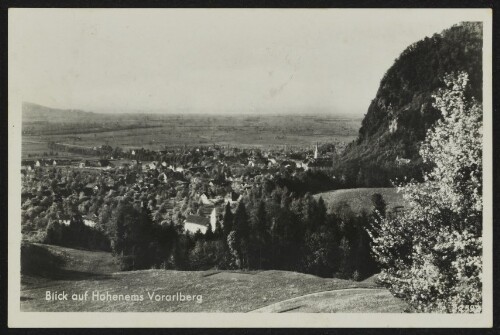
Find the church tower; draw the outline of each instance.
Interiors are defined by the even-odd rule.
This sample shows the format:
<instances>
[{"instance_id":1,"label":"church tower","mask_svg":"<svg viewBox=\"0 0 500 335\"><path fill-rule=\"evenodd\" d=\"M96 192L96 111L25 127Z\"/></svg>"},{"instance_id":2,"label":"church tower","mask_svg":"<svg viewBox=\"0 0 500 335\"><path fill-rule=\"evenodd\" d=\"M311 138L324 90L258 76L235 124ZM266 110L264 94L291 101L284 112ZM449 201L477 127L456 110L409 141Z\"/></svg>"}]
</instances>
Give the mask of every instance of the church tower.
<instances>
[{"instance_id":1,"label":"church tower","mask_svg":"<svg viewBox=\"0 0 500 335\"><path fill-rule=\"evenodd\" d=\"M314 159L318 159L318 146L316 142L316 144L314 154Z\"/></svg>"},{"instance_id":2,"label":"church tower","mask_svg":"<svg viewBox=\"0 0 500 335\"><path fill-rule=\"evenodd\" d=\"M216 208L214 207L211 213L210 218L210 224L212 228L212 231L215 231L216 228L217 218Z\"/></svg>"}]
</instances>

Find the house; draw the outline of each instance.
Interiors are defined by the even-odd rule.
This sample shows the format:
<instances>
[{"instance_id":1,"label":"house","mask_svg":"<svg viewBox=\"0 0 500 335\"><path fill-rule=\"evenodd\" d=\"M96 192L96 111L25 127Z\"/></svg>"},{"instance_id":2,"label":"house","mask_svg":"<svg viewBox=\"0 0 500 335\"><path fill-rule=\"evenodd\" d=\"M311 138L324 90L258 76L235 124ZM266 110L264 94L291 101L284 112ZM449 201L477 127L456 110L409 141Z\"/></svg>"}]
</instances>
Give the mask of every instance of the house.
<instances>
[{"instance_id":1,"label":"house","mask_svg":"<svg viewBox=\"0 0 500 335\"><path fill-rule=\"evenodd\" d=\"M161 182L166 183L168 182L168 178L166 174L165 173L161 173L158 177L158 180Z\"/></svg>"},{"instance_id":2,"label":"house","mask_svg":"<svg viewBox=\"0 0 500 335\"><path fill-rule=\"evenodd\" d=\"M82 217L84 225L88 227L93 228L96 226L96 222L97 218L93 218L84 216ZM68 226L71 224L71 220L67 219L61 219L60 218L59 223L65 224L63 225Z\"/></svg>"},{"instance_id":3,"label":"house","mask_svg":"<svg viewBox=\"0 0 500 335\"><path fill-rule=\"evenodd\" d=\"M207 233L208 228L211 224L210 219L202 216L196 215L189 215L186 219L184 223L184 228L186 232L195 233L199 231L203 234Z\"/></svg>"},{"instance_id":4,"label":"house","mask_svg":"<svg viewBox=\"0 0 500 335\"><path fill-rule=\"evenodd\" d=\"M79 168L84 168L86 165L86 163L84 162L80 162L79 164Z\"/></svg>"},{"instance_id":5,"label":"house","mask_svg":"<svg viewBox=\"0 0 500 335\"><path fill-rule=\"evenodd\" d=\"M151 161L148 165L149 169L151 170L155 170L157 167L157 163L159 162L154 161L152 163Z\"/></svg>"},{"instance_id":6,"label":"house","mask_svg":"<svg viewBox=\"0 0 500 335\"><path fill-rule=\"evenodd\" d=\"M95 214L90 214L92 215L83 216L83 221L85 225L92 228L95 227L97 222L98 218Z\"/></svg>"},{"instance_id":7,"label":"house","mask_svg":"<svg viewBox=\"0 0 500 335\"><path fill-rule=\"evenodd\" d=\"M204 205L213 205L213 203L209 198L208 200L208 196L204 193L200 196L200 202Z\"/></svg>"}]
</instances>

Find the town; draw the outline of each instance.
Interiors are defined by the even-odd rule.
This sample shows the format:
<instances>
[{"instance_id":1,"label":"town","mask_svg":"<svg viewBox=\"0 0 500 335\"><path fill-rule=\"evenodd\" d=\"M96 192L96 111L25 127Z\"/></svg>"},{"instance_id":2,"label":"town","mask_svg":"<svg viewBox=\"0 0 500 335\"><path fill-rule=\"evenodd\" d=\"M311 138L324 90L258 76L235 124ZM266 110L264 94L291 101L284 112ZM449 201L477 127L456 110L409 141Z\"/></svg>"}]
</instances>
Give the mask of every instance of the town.
<instances>
[{"instance_id":1,"label":"town","mask_svg":"<svg viewBox=\"0 0 500 335\"><path fill-rule=\"evenodd\" d=\"M215 231L217 222L222 222L223 209L228 203L235 210L239 201L252 187L283 178L294 177L306 171L330 171L333 163L343 143L336 144L312 145L310 150L283 147L275 150L247 149L215 145L211 146L175 148L158 151L137 148L125 151L105 145L89 148L91 154L98 157L81 160L53 157L22 161L23 188L22 201L25 206L36 206L38 193L29 187L47 179L47 175L54 173L59 177L55 188L50 185L40 185L46 196L57 197L76 195L79 200L78 206L83 214L85 224L94 228L99 212L90 207L93 202L91 197L118 197L130 194L135 204L147 206L158 224L174 223L183 227L186 232L195 233L199 231L205 234L209 225ZM88 182L79 186L69 184L71 177L78 173ZM65 145L49 143L48 147L52 150L69 150ZM64 224L69 224L69 219L60 219ZM25 230L27 234L37 231L35 227L30 231Z\"/></svg>"}]
</instances>

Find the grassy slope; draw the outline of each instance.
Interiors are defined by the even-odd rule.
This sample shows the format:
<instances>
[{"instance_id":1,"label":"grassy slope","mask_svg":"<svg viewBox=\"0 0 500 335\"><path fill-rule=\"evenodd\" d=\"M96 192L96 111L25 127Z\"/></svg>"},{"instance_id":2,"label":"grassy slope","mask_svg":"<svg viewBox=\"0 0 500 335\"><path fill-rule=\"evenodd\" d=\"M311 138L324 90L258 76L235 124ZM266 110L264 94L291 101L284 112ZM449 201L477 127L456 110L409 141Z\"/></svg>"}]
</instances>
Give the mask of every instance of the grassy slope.
<instances>
[{"instance_id":1,"label":"grassy slope","mask_svg":"<svg viewBox=\"0 0 500 335\"><path fill-rule=\"evenodd\" d=\"M359 213L363 210L369 213L373 210L371 200L371 196L376 193L380 193L386 202L389 210L390 210L396 206L404 206L404 200L401 193L397 193L397 188L359 188L355 189L345 189L326 192L313 195L317 200L321 195L327 206L328 211L331 211L335 206L344 201L348 203L351 208L355 213Z\"/></svg>"},{"instance_id":2,"label":"grassy slope","mask_svg":"<svg viewBox=\"0 0 500 335\"><path fill-rule=\"evenodd\" d=\"M385 289L381 288L377 289L356 288L354 289L349 289L321 292L306 295L296 298L289 299L254 311L259 313L308 312L337 313L335 312L350 313L356 313L385 312L387 313L404 311L406 306L403 302L399 301L395 298Z\"/></svg>"},{"instance_id":3,"label":"grassy slope","mask_svg":"<svg viewBox=\"0 0 500 335\"><path fill-rule=\"evenodd\" d=\"M66 260L63 266L65 271L52 278L39 275L23 275L21 306L23 311L104 311L177 312L249 312L290 299L317 292L358 288L366 288L362 291L339 291L332 296L327 293L324 298L321 294L315 299L306 296L308 308L302 311L345 312L360 310L374 312L401 312L406 307L403 303L389 294L386 290L378 288L373 281L359 282L329 278L321 278L310 275L285 271L257 271L247 272L150 270L127 272L112 272L118 270L111 255L107 253L77 250L53 246L37 245ZM144 296L144 301L140 302L119 301L115 302L88 301L45 301L46 290L79 294L96 290L102 293L107 291L112 294L139 294ZM150 301L148 291L160 294L174 294L178 292L191 295L203 295L203 303L191 302ZM376 304L380 300L384 304Z\"/></svg>"},{"instance_id":4,"label":"grassy slope","mask_svg":"<svg viewBox=\"0 0 500 335\"><path fill-rule=\"evenodd\" d=\"M21 284L22 290L40 287L50 286L53 282L61 280L68 280L73 281L91 278L109 277L113 272L119 271L119 267L115 260L110 253L105 252L82 250L42 244L24 243L21 253L21 265L22 269Z\"/></svg>"}]
</instances>

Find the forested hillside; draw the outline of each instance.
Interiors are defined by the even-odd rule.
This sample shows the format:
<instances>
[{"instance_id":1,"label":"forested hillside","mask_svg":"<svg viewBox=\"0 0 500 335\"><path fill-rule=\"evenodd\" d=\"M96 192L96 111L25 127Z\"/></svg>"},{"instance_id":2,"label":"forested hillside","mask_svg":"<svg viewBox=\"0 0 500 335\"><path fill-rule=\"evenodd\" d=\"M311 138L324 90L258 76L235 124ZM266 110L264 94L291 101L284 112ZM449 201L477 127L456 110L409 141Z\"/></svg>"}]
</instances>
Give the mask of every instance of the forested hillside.
<instances>
[{"instance_id":1,"label":"forested hillside","mask_svg":"<svg viewBox=\"0 0 500 335\"><path fill-rule=\"evenodd\" d=\"M358 139L348 146L338 163L338 167L351 184L360 187L389 186L391 180L401 179L405 176L420 179L423 167L418 151L420 143L425 137L427 131L439 117L440 113L432 106L432 95L440 88L445 87L442 79L446 73L464 71L469 74L469 89L466 95L475 97L478 101L482 101L482 23L468 22L456 25L444 31L410 45L398 58L382 79L376 96L372 101L364 118L359 132Z\"/></svg>"}]
</instances>

